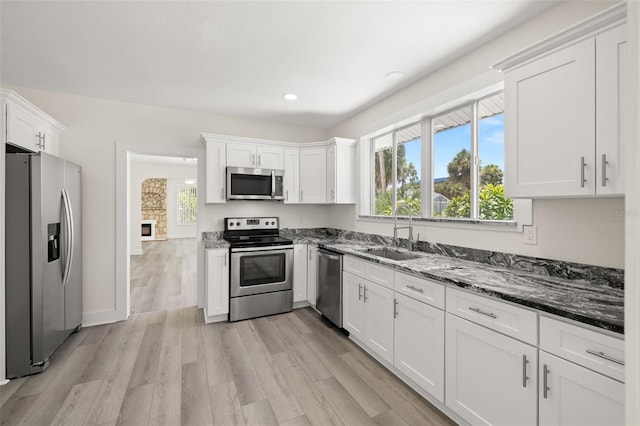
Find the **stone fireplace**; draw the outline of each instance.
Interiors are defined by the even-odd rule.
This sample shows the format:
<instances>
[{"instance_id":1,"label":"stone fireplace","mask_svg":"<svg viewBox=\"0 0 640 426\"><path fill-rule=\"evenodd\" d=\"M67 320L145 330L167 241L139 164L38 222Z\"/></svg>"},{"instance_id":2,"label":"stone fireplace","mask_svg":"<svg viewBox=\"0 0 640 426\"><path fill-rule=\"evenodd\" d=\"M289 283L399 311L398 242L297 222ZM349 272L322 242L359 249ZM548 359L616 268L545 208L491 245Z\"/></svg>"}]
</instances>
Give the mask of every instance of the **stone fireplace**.
<instances>
[{"instance_id":1,"label":"stone fireplace","mask_svg":"<svg viewBox=\"0 0 640 426\"><path fill-rule=\"evenodd\" d=\"M156 240L162 240L166 239L167 233L166 203L167 191L167 178L151 178L143 181L141 187L141 241ZM148 233L150 235L143 235Z\"/></svg>"}]
</instances>

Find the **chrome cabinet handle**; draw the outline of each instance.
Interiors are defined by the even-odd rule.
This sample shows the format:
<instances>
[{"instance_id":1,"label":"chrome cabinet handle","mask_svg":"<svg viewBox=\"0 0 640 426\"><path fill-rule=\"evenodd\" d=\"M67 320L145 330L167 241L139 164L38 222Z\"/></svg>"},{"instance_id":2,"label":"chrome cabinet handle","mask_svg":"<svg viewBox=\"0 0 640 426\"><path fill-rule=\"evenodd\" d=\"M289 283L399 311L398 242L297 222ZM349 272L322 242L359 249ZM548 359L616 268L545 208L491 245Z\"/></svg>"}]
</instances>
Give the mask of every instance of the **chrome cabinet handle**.
<instances>
[{"instance_id":1,"label":"chrome cabinet handle","mask_svg":"<svg viewBox=\"0 0 640 426\"><path fill-rule=\"evenodd\" d=\"M258 165L261 165L261 154L258 154Z\"/></svg>"},{"instance_id":2,"label":"chrome cabinet handle","mask_svg":"<svg viewBox=\"0 0 640 426\"><path fill-rule=\"evenodd\" d=\"M407 285L407 289L408 288L415 291L420 293L424 293L424 290L420 288L415 287L411 285Z\"/></svg>"},{"instance_id":3,"label":"chrome cabinet handle","mask_svg":"<svg viewBox=\"0 0 640 426\"><path fill-rule=\"evenodd\" d=\"M251 164L254 165L255 165L255 154L251 154Z\"/></svg>"},{"instance_id":4,"label":"chrome cabinet handle","mask_svg":"<svg viewBox=\"0 0 640 426\"><path fill-rule=\"evenodd\" d=\"M580 179L581 183L581 187L585 187L586 180L585 177L585 166L586 168L585 158L583 155L580 160L581 162L580 167L581 173L581 177Z\"/></svg>"},{"instance_id":5,"label":"chrome cabinet handle","mask_svg":"<svg viewBox=\"0 0 640 426\"><path fill-rule=\"evenodd\" d=\"M312 261L312 252L313 251L309 250L309 261Z\"/></svg>"},{"instance_id":6,"label":"chrome cabinet handle","mask_svg":"<svg viewBox=\"0 0 640 426\"><path fill-rule=\"evenodd\" d=\"M366 285L364 286L362 287L364 287L363 298L364 303L368 302L367 301L367 292L368 290Z\"/></svg>"},{"instance_id":7,"label":"chrome cabinet handle","mask_svg":"<svg viewBox=\"0 0 640 426\"><path fill-rule=\"evenodd\" d=\"M546 364L543 367L543 398L546 399L548 398L548 392L550 389L548 386L548 375L550 372L550 370Z\"/></svg>"},{"instance_id":8,"label":"chrome cabinet handle","mask_svg":"<svg viewBox=\"0 0 640 426\"><path fill-rule=\"evenodd\" d=\"M496 319L497 317L496 315L490 312L485 312L480 309L481 308L472 307L468 307L468 309L474 312Z\"/></svg>"},{"instance_id":9,"label":"chrome cabinet handle","mask_svg":"<svg viewBox=\"0 0 640 426\"><path fill-rule=\"evenodd\" d=\"M604 359L615 363L624 366L625 362L623 361L610 356L600 351L590 350L592 349L587 349L586 351L587 353Z\"/></svg>"},{"instance_id":10,"label":"chrome cabinet handle","mask_svg":"<svg viewBox=\"0 0 640 426\"><path fill-rule=\"evenodd\" d=\"M524 388L528 387L527 386L527 381L529 378L527 375L527 365L529 362L527 359L526 355L523 355L522 364L523 372L522 383Z\"/></svg>"},{"instance_id":11,"label":"chrome cabinet handle","mask_svg":"<svg viewBox=\"0 0 640 426\"><path fill-rule=\"evenodd\" d=\"M285 200L288 201L288 190L286 190L285 193Z\"/></svg>"},{"instance_id":12,"label":"chrome cabinet handle","mask_svg":"<svg viewBox=\"0 0 640 426\"><path fill-rule=\"evenodd\" d=\"M225 253L224 260L224 266L227 266L227 253Z\"/></svg>"},{"instance_id":13,"label":"chrome cabinet handle","mask_svg":"<svg viewBox=\"0 0 640 426\"><path fill-rule=\"evenodd\" d=\"M608 179L606 176L606 169L608 162L606 159L606 154L602 154L602 163L601 167L602 179L602 186L605 187Z\"/></svg>"},{"instance_id":14,"label":"chrome cabinet handle","mask_svg":"<svg viewBox=\"0 0 640 426\"><path fill-rule=\"evenodd\" d=\"M43 133L42 136L42 150L46 150L46 134Z\"/></svg>"},{"instance_id":15,"label":"chrome cabinet handle","mask_svg":"<svg viewBox=\"0 0 640 426\"><path fill-rule=\"evenodd\" d=\"M397 306L398 308L398 303L397 299L394 298L394 319L397 318L398 314L398 313Z\"/></svg>"},{"instance_id":16,"label":"chrome cabinet handle","mask_svg":"<svg viewBox=\"0 0 640 426\"><path fill-rule=\"evenodd\" d=\"M359 285L359 293L358 300L361 300L362 296L362 286L359 282L358 287Z\"/></svg>"}]
</instances>

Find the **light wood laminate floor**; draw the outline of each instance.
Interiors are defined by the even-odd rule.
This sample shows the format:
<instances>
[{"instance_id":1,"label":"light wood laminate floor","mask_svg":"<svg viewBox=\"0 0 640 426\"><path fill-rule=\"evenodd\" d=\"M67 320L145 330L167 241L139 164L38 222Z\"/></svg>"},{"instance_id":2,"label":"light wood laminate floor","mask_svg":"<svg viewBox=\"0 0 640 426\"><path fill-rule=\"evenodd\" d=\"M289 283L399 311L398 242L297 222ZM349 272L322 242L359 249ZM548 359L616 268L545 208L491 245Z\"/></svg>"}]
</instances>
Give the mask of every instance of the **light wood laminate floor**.
<instances>
[{"instance_id":1,"label":"light wood laminate floor","mask_svg":"<svg viewBox=\"0 0 640 426\"><path fill-rule=\"evenodd\" d=\"M150 241L142 242L143 254L130 256L130 305L132 314L187 307L196 305L196 287L197 279L196 272L197 238L185 238L183 239L170 239L163 241Z\"/></svg>"},{"instance_id":2,"label":"light wood laminate floor","mask_svg":"<svg viewBox=\"0 0 640 426\"><path fill-rule=\"evenodd\" d=\"M452 422L322 319L309 307L289 313L234 323L203 324L201 311L192 307L133 315L128 321L86 328L74 335L53 355L49 369L41 374L15 380L0 388L0 424L5 425L148 425L349 425L433 425L452 424Z\"/></svg>"}]
</instances>

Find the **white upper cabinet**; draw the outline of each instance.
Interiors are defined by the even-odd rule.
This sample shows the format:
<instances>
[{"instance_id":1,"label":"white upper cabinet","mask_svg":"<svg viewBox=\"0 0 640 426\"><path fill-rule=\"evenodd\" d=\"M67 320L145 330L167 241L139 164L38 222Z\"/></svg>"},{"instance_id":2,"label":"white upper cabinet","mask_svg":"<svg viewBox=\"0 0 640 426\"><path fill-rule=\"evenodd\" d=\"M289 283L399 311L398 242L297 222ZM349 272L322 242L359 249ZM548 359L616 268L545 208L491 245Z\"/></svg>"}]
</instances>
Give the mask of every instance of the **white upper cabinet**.
<instances>
[{"instance_id":1,"label":"white upper cabinet","mask_svg":"<svg viewBox=\"0 0 640 426\"><path fill-rule=\"evenodd\" d=\"M1 95L3 110L6 117L6 126L4 130L3 135L5 142L33 152L43 151L53 155L59 155L59 141L60 135L64 128L61 124L33 105L12 91L2 89Z\"/></svg>"},{"instance_id":2,"label":"white upper cabinet","mask_svg":"<svg viewBox=\"0 0 640 426\"><path fill-rule=\"evenodd\" d=\"M311 148L300 148L300 204L323 204L327 203L327 184L326 151L326 147L315 147Z\"/></svg>"},{"instance_id":3,"label":"white upper cabinet","mask_svg":"<svg viewBox=\"0 0 640 426\"><path fill-rule=\"evenodd\" d=\"M626 28L622 19L625 10L622 5L553 37L517 54L493 67L505 71L505 193L509 197L534 198L609 195L624 195L623 169L621 144L625 137L623 126L627 63L626 42Z\"/></svg>"},{"instance_id":4,"label":"white upper cabinet","mask_svg":"<svg viewBox=\"0 0 640 426\"><path fill-rule=\"evenodd\" d=\"M624 122L624 109L629 91L628 82L628 58L626 36L626 26L621 25L596 36L596 159L596 194L624 194L624 157L623 142L626 138Z\"/></svg>"},{"instance_id":5,"label":"white upper cabinet","mask_svg":"<svg viewBox=\"0 0 640 426\"><path fill-rule=\"evenodd\" d=\"M206 203L226 203L225 183L226 179L226 144L223 142L205 139L206 147Z\"/></svg>"},{"instance_id":6,"label":"white upper cabinet","mask_svg":"<svg viewBox=\"0 0 640 426\"><path fill-rule=\"evenodd\" d=\"M262 168L271 169L284 169L284 151L282 147L249 143L229 142L227 148L227 166L234 167Z\"/></svg>"},{"instance_id":7,"label":"white upper cabinet","mask_svg":"<svg viewBox=\"0 0 640 426\"><path fill-rule=\"evenodd\" d=\"M352 140L333 138L331 143L327 148L327 155L326 159L327 169L327 203L334 204L342 203L349 204L355 203L356 195L355 163L356 155L356 143Z\"/></svg>"},{"instance_id":8,"label":"white upper cabinet","mask_svg":"<svg viewBox=\"0 0 640 426\"><path fill-rule=\"evenodd\" d=\"M297 148L284 148L284 197L285 195L284 204L298 204L299 200L300 186L299 187L300 175L300 150Z\"/></svg>"}]
</instances>

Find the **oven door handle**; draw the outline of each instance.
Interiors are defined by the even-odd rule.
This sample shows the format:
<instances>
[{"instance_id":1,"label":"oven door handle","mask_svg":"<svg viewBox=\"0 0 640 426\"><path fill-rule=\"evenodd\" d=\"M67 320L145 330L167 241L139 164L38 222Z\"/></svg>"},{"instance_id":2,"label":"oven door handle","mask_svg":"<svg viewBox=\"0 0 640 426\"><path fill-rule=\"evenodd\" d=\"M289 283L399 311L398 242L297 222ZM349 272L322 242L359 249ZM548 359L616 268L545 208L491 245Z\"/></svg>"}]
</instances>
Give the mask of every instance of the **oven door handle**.
<instances>
[{"instance_id":1,"label":"oven door handle","mask_svg":"<svg viewBox=\"0 0 640 426\"><path fill-rule=\"evenodd\" d=\"M286 245L282 246L260 246L256 247L238 248L232 248L231 251L232 253L245 252L274 251L279 250L281 251L288 250L293 250L293 245Z\"/></svg>"}]
</instances>

